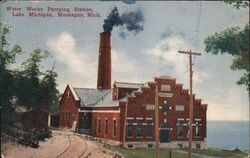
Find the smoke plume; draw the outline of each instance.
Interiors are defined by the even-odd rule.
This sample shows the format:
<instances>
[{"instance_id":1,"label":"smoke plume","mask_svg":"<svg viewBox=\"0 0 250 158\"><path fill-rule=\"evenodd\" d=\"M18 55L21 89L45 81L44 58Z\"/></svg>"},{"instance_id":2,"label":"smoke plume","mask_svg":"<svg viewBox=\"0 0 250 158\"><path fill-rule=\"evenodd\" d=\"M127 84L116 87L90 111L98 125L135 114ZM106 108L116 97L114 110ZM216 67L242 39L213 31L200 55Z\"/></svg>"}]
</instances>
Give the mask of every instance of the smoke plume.
<instances>
[{"instance_id":1,"label":"smoke plume","mask_svg":"<svg viewBox=\"0 0 250 158\"><path fill-rule=\"evenodd\" d=\"M128 12L123 13L120 17L117 7L114 7L114 8L108 16L104 21L104 25L103 26L104 32L111 32L114 26L122 26L124 25L127 30L131 32L134 31L136 34L140 32L141 31L143 31L143 27L144 17L141 11L142 10L139 10Z\"/></svg>"}]
</instances>

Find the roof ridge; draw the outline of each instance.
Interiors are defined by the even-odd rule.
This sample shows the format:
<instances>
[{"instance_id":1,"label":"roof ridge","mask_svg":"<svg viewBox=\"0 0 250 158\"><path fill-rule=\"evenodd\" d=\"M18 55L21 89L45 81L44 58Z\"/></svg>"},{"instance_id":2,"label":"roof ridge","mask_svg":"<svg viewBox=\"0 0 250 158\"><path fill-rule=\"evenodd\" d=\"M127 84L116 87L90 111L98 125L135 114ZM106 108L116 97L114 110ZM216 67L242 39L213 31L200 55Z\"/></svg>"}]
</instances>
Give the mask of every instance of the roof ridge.
<instances>
[{"instance_id":1,"label":"roof ridge","mask_svg":"<svg viewBox=\"0 0 250 158\"><path fill-rule=\"evenodd\" d=\"M143 85L145 83L139 83L131 82L127 82L115 81L114 83L128 84L139 85Z\"/></svg>"},{"instance_id":2,"label":"roof ridge","mask_svg":"<svg viewBox=\"0 0 250 158\"><path fill-rule=\"evenodd\" d=\"M77 87L73 87L73 89L89 89L93 90L97 90L99 89L93 88L83 88Z\"/></svg>"}]
</instances>

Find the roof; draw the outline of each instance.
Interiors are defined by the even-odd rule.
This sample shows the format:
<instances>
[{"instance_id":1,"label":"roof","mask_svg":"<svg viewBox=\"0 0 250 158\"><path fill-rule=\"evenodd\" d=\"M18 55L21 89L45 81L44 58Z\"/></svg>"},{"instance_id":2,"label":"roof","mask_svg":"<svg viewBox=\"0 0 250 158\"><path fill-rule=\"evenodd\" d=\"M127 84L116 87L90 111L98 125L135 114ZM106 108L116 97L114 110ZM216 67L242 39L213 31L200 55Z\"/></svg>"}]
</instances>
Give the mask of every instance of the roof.
<instances>
[{"instance_id":1,"label":"roof","mask_svg":"<svg viewBox=\"0 0 250 158\"><path fill-rule=\"evenodd\" d=\"M170 76L159 76L154 78L161 79L169 79L174 80L176 79Z\"/></svg>"},{"instance_id":2,"label":"roof","mask_svg":"<svg viewBox=\"0 0 250 158\"><path fill-rule=\"evenodd\" d=\"M115 100L116 101L112 100L112 92L111 91L104 97L103 98L103 99L98 102L95 106L96 107L104 107L108 106L111 107L115 107L119 106L119 101Z\"/></svg>"},{"instance_id":3,"label":"roof","mask_svg":"<svg viewBox=\"0 0 250 158\"><path fill-rule=\"evenodd\" d=\"M117 86L115 87L124 88L134 88L138 89L142 87L143 86L145 85L142 83L136 83L122 82L116 82L116 80L114 84Z\"/></svg>"},{"instance_id":4,"label":"roof","mask_svg":"<svg viewBox=\"0 0 250 158\"><path fill-rule=\"evenodd\" d=\"M73 88L73 89L75 92L80 101L81 107L85 106L86 107L93 107L114 106L119 106L119 102L117 101L112 101L112 95L111 90L98 89L86 88Z\"/></svg>"}]
</instances>

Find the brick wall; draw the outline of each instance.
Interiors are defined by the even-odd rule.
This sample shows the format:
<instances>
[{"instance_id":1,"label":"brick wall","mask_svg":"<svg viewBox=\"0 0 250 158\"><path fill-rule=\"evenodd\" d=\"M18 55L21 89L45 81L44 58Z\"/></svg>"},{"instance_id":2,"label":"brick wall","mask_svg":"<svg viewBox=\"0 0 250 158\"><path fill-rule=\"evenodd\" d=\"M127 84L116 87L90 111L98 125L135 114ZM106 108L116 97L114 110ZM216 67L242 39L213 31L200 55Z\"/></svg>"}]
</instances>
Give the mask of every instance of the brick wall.
<instances>
[{"instance_id":1,"label":"brick wall","mask_svg":"<svg viewBox=\"0 0 250 158\"><path fill-rule=\"evenodd\" d=\"M177 132L178 131L177 127L178 119L183 119L183 123L186 124L188 123L189 115L189 101L190 97L188 93L188 90L184 90L180 84L176 84L175 79L169 78L155 78L155 82L150 82L148 87L142 88L142 92L134 92L135 97L129 97L127 117L133 120L134 125L132 125L132 137L126 139L126 141L150 141L154 140L154 124L153 126L152 138L146 138L146 118L152 118L154 123L154 110L146 110L146 105L150 104L155 105L155 85L157 81L159 88L159 93L171 93L174 95L171 97L159 97L159 105L162 106L166 101L169 108L168 112L164 113L162 107L159 111L159 126L165 121L168 125L170 129L169 132L169 141L184 141L188 140L187 131L189 125L183 126L183 137L178 137ZM195 132L193 132L193 139L199 141L204 141L206 137L206 115L207 105L201 104L201 99L194 99L194 120L199 118L201 126L200 136L198 137L195 136ZM136 137L136 122L137 118L142 119L144 124L142 130L142 137ZM120 104L121 108L121 129L123 129L124 115L123 115L125 107L125 102ZM161 85L166 85L170 86L170 91L161 91ZM176 105L184 105L184 111L176 111L175 108ZM123 135L123 131L121 131L121 135ZM192 130L195 131L195 126Z\"/></svg>"},{"instance_id":2,"label":"brick wall","mask_svg":"<svg viewBox=\"0 0 250 158\"><path fill-rule=\"evenodd\" d=\"M92 135L96 137L108 139L119 141L121 140L120 129L120 112L115 112L115 111L119 111L119 107L115 107L117 108L96 108L92 109L96 112L92 112ZM98 131L98 121L99 119L101 124L100 129L100 134ZM116 120L116 131L114 136L114 134L114 120ZM106 119L107 121L107 133L105 133L105 129ZM109 112L113 110L114 112ZM104 113L103 111L108 111ZM101 112L98 112L99 111Z\"/></svg>"},{"instance_id":3,"label":"brick wall","mask_svg":"<svg viewBox=\"0 0 250 158\"><path fill-rule=\"evenodd\" d=\"M73 123L73 118L76 122L77 120L77 129L79 126L79 112L78 114L79 101L76 101L73 95L69 86L67 86L61 100L59 104L60 114L60 120L59 120L61 128L62 127L66 127L71 128ZM68 117L68 122L67 120Z\"/></svg>"}]
</instances>

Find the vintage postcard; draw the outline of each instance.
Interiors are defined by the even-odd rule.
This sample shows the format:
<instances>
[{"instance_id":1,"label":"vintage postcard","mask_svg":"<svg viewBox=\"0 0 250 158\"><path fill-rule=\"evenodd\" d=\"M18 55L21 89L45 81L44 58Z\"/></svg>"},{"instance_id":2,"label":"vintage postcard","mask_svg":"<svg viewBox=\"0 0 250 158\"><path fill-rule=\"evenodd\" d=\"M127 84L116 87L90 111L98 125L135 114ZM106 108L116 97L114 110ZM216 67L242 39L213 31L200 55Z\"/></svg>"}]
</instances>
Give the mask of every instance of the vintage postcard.
<instances>
[{"instance_id":1,"label":"vintage postcard","mask_svg":"<svg viewBox=\"0 0 250 158\"><path fill-rule=\"evenodd\" d=\"M249 157L249 84L249 1L232 0L222 1L138 1L134 0L98 1L0 1L0 35L1 39L0 56L0 90L1 120L1 157L10 158L105 158L153 158L166 157L170 158L229 157Z\"/></svg>"}]
</instances>

